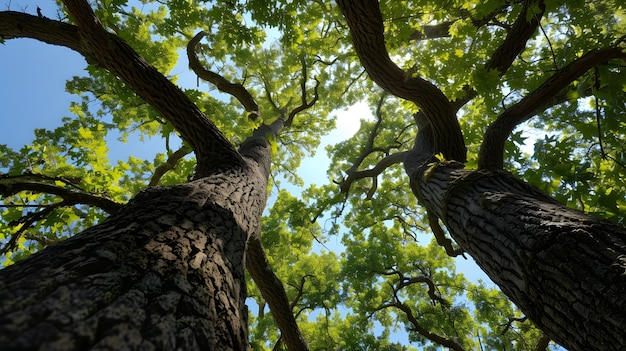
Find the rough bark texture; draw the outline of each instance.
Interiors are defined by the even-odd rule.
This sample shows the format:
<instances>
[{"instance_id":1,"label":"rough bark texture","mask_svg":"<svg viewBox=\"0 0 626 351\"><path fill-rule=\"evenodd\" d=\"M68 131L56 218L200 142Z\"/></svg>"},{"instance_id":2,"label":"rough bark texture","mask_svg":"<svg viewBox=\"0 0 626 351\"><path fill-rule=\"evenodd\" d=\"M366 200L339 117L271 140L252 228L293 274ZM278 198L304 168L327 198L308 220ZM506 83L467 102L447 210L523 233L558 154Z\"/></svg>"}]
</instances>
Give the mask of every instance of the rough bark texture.
<instances>
[{"instance_id":1,"label":"rough bark texture","mask_svg":"<svg viewBox=\"0 0 626 351\"><path fill-rule=\"evenodd\" d=\"M448 160L464 161L463 139L454 113L475 95L470 89L461 101L449 103L433 84L418 77L408 77L389 59L384 42L382 17L376 0L359 1L337 0L349 26L356 52L372 80L392 94L415 102L426 116L429 123L417 120L420 130L414 149L404 160L413 190L425 207L443 221L460 247L474 257L480 266L503 291L550 337L571 350L626 350L624 327L626 323L626 230L561 205L505 172L494 170L502 166L503 145L513 127L532 116L575 78L600 62L614 58L623 58L624 52L618 48L595 51L581 58L559 72L512 108L508 109L490 128L483 145L480 162L481 168L493 170L473 171L464 170L462 164L454 162L439 163L431 167L434 154L442 152ZM535 1L525 1L520 15L502 44L486 64L487 69L496 69L503 75L537 28L541 13L528 20L526 14ZM535 2L543 10L543 0ZM610 52L612 56L597 54ZM505 123L510 129L500 128Z\"/></svg>"},{"instance_id":2,"label":"rough bark texture","mask_svg":"<svg viewBox=\"0 0 626 351\"><path fill-rule=\"evenodd\" d=\"M177 186L152 188L140 194L118 213L101 224L12 266L0 271L0 349L7 350L108 350L136 349L187 350L248 350L245 298L244 256L248 234L258 229L260 214L264 206L266 188L260 174L251 169L240 169Z\"/></svg>"},{"instance_id":3,"label":"rough bark texture","mask_svg":"<svg viewBox=\"0 0 626 351\"><path fill-rule=\"evenodd\" d=\"M269 306L273 317L289 350L296 351L308 351L308 345L297 324L289 301L282 283L272 270L264 250L261 237L261 227L257 227L255 231L250 233L248 240L248 246L246 254L246 268ZM270 146L265 136L275 134L283 128L283 121L280 117L270 125L261 125L242 145L239 152L246 157L257 161L266 181L270 171L270 160L271 156L269 152Z\"/></svg>"},{"instance_id":4,"label":"rough bark texture","mask_svg":"<svg viewBox=\"0 0 626 351\"><path fill-rule=\"evenodd\" d=\"M199 165L196 171L197 181L186 185L148 189L103 223L0 272L0 350L163 349L248 350L245 298L244 256L249 235L258 232L265 202L269 162L267 143L251 142L239 154L213 124L187 99L183 93L120 39L104 30L85 1L67 1L68 7L78 26L13 12L0 13L0 33L4 38L31 37L53 44L66 46L81 53L90 61L110 70L172 122L194 149Z\"/></svg>"},{"instance_id":5,"label":"rough bark texture","mask_svg":"<svg viewBox=\"0 0 626 351\"><path fill-rule=\"evenodd\" d=\"M570 350L626 350L626 278L623 261L626 254L626 232L623 228L566 207L560 204L505 172L467 171L458 163L451 162L436 165L414 173L412 184L422 202L442 220L457 243L473 257L479 265L513 302L517 304L537 325L553 339Z\"/></svg>"},{"instance_id":6,"label":"rough bark texture","mask_svg":"<svg viewBox=\"0 0 626 351\"><path fill-rule=\"evenodd\" d=\"M0 293L4 299L0 305L0 346L28 349L42 347L46 349L128 348L244 350L248 348L246 314L243 308L245 283L243 272L247 239L252 241L251 250L247 252L248 266L263 274L253 274L272 310L288 347L295 350L306 350L307 346L297 326L282 284L271 271L261 244L259 222L264 208L271 158L267 135L278 133L286 123L280 119L268 126L262 126L236 150L217 128L182 92L117 36L106 31L85 0L65 0L65 5L76 25L9 11L0 13L0 35L5 39L28 37L77 50L90 62L105 68L118 77L173 124L180 134L192 147L197 159L196 182L171 188L154 188L142 194L106 222L0 273ZM228 92L237 96L251 112L257 113L254 100L241 85ZM156 171L152 181L158 181L159 175ZM212 83L223 86L223 79ZM288 121L299 111L293 110ZM179 157L189 152L181 149ZM200 35L189 46L196 45Z\"/></svg>"}]
</instances>

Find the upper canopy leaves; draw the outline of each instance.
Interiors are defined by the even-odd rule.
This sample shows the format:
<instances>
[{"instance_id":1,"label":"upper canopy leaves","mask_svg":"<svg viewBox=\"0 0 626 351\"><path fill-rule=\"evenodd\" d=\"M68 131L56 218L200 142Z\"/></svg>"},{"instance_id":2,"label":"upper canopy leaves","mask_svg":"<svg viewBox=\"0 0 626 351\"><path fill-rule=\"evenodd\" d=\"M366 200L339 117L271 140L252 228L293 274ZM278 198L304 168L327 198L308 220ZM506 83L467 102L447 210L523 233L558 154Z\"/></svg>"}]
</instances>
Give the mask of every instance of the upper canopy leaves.
<instances>
[{"instance_id":1,"label":"upper canopy leaves","mask_svg":"<svg viewBox=\"0 0 626 351\"><path fill-rule=\"evenodd\" d=\"M582 1L384 1L380 6L379 40L401 81L427 83L434 98L420 96L414 104L383 94L366 76L353 48L347 26L338 8L325 1L93 1L93 10L107 32L116 34L158 71L183 88L177 97L188 100L188 111L168 111L160 85L139 97L136 86L122 82L128 78L102 70L96 49L85 47L73 25L15 12L0 12L0 33L4 39L28 36L84 53L90 64L84 76L71 78L66 88L79 97L57 129L36 131L33 141L19 150L1 147L0 165L8 175L0 178L3 206L0 228L6 253L7 262L92 225L148 185L181 183L193 176L195 160L187 154L215 135L222 135L219 146L196 158L212 157L224 150L237 160L236 149L260 124L293 117L274 143L272 178L281 187L273 193L274 206L267 211L263 237L272 265L283 282L311 348L374 349L410 349L398 341L398 329L418 346L443 344L454 349L534 349L542 336L501 294L456 272L455 263L440 247L422 236L427 223L410 190L400 163L412 148L416 132L416 112L428 113L443 105L446 118L437 137L444 138L448 127L456 130L453 155L467 152L468 167L478 166L480 146L492 160L481 165L487 168L503 166L565 202L616 221L624 221L626 189L621 180L626 174L623 124L626 84L623 53L626 25L623 7L619 0ZM354 137L326 147L330 155L329 182L322 177L307 189L282 187L282 178L301 186L300 161L317 150L321 137L334 127L333 112L365 99L372 107L374 118L365 118ZM195 49L201 66L246 89L258 106L259 118L253 121L237 99L218 93L214 86L185 78L184 48L199 30L207 33ZM264 302L251 285L250 291L260 308L251 310L252 343L259 348L272 348L279 337ZM116 139L131 140L135 137L159 140L160 148L148 159L110 155L107 150ZM488 126L517 108L523 109L505 132L492 128L502 143L501 150L482 145ZM612 53L583 66L547 95L546 83L593 52ZM201 122L190 127L176 122L167 114L210 120L215 129ZM528 96L538 96L539 105L521 105ZM441 152L450 140L440 139ZM177 141L176 130L187 142Z\"/></svg>"}]
</instances>

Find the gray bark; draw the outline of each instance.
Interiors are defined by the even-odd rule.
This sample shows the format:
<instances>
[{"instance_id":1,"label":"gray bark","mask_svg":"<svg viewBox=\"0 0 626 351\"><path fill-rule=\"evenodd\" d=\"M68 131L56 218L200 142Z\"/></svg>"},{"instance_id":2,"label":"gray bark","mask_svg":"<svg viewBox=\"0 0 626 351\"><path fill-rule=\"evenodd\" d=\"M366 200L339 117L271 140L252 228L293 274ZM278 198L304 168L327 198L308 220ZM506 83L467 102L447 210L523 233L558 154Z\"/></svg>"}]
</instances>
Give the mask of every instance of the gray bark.
<instances>
[{"instance_id":1,"label":"gray bark","mask_svg":"<svg viewBox=\"0 0 626 351\"><path fill-rule=\"evenodd\" d=\"M445 162L431 166L425 165L420 169L412 168L412 185L421 201L442 220L459 246L471 255L486 273L518 307L551 338L570 350L626 350L626 278L624 260L626 253L626 229L566 207L503 171L467 171L459 163Z\"/></svg>"},{"instance_id":2,"label":"gray bark","mask_svg":"<svg viewBox=\"0 0 626 351\"><path fill-rule=\"evenodd\" d=\"M151 188L141 193L119 212L101 224L0 271L0 350L121 350L125 349L198 350L248 350L244 255L249 234L258 230L260 216L265 204L266 181L255 165L217 174L183 185Z\"/></svg>"}]
</instances>

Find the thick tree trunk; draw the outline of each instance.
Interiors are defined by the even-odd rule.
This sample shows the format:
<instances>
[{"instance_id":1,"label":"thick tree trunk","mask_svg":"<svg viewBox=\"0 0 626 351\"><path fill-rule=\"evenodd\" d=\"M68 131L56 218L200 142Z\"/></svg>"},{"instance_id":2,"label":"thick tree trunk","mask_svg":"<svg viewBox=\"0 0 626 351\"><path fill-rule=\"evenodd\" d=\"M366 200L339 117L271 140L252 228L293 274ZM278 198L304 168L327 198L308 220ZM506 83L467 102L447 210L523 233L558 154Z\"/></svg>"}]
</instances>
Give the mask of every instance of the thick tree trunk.
<instances>
[{"instance_id":1,"label":"thick tree trunk","mask_svg":"<svg viewBox=\"0 0 626 351\"><path fill-rule=\"evenodd\" d=\"M151 188L141 193L118 213L101 224L0 271L0 349L5 350L96 350L150 349L171 350L248 350L244 257L248 235L258 229L260 216L265 204L266 188L262 175L249 169L240 170L218 174L183 185Z\"/></svg>"},{"instance_id":2,"label":"thick tree trunk","mask_svg":"<svg viewBox=\"0 0 626 351\"><path fill-rule=\"evenodd\" d=\"M413 173L412 186L424 204L442 220L457 243L475 259L478 264L512 301L554 340L570 350L626 350L626 276L625 272L626 232L623 228L563 206L505 172L465 171L460 163L444 162Z\"/></svg>"}]
</instances>

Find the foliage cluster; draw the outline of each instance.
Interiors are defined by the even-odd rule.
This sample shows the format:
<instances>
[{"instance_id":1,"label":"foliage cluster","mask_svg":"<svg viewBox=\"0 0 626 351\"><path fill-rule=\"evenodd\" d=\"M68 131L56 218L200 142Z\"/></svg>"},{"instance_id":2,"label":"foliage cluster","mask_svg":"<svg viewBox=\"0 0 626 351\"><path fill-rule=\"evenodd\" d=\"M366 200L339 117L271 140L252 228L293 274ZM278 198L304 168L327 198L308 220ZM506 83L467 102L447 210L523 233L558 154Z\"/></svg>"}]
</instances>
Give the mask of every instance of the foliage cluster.
<instances>
[{"instance_id":1,"label":"foliage cluster","mask_svg":"<svg viewBox=\"0 0 626 351\"><path fill-rule=\"evenodd\" d=\"M334 3L323 1L283 0L150 1L98 0L92 2L105 27L123 38L148 61L176 82L176 67L188 41L201 29L208 33L200 52L204 65L229 80L243 84L257 100L262 120L271 121L318 93L319 99L313 107L298 115L288 130L280 135L273 161L271 195L263 226L263 239L271 264L285 286L302 329L312 349L375 350L439 349L440 345L458 345L464 349L534 350L543 335L490 283L470 281L456 268L466 261L452 258L427 234L428 220L412 194L400 163L402 154L410 149L417 131L414 120L415 106L383 94L366 76L353 52L346 25ZM104 219L109 211L97 198L113 206L124 203L147 186L181 183L193 175L194 159L169 123L108 72L90 64L85 76L69 79L66 89L77 97L58 128L52 130L36 129L33 141L17 151L0 145L0 191L2 198L0 236L5 266ZM432 2L420 1L382 1L387 46L395 62L412 74L430 79L452 100L466 98L469 89L475 93L458 113L468 149L468 166L475 166L484 131L494 118L544 82L548 77L593 49L622 44L626 29L624 6L619 0L536 2L528 17L543 13L540 28L505 74L485 67L520 13L522 1L486 0ZM626 73L624 67L610 63L588 71L512 136L506 148L506 168L568 205L623 223L626 206L626 151L623 116L625 112ZM370 103L373 118L363 120L355 136L326 147L330 162L328 177L306 185L298 171L302 160L316 152L321 138L334 128L333 114L361 100ZM235 99L204 86L184 86L187 96L202 109L236 146L262 121L253 121ZM249 289L251 344L258 350L273 349L281 337L259 292L250 280ZM113 139L125 142L131 134L146 139L163 138L163 148L150 159L111 159L107 145ZM15 185L23 181L42 185L23 191ZM73 202L77 194L90 195Z\"/></svg>"}]
</instances>

